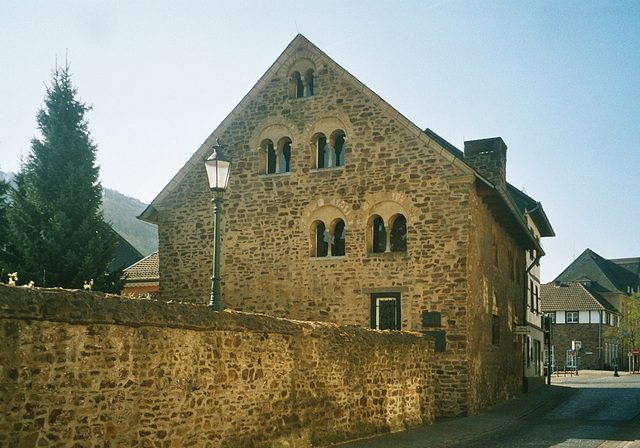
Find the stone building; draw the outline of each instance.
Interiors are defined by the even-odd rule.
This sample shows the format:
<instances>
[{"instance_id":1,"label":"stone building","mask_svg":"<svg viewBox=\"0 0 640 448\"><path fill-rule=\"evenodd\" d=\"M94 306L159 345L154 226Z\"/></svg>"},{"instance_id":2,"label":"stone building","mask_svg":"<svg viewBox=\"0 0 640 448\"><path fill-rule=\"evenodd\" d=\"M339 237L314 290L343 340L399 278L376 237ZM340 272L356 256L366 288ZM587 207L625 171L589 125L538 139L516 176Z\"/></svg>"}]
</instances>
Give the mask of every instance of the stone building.
<instances>
[{"instance_id":1,"label":"stone building","mask_svg":"<svg viewBox=\"0 0 640 448\"><path fill-rule=\"evenodd\" d=\"M506 183L506 146L500 137L465 142L462 152L430 130L417 127L301 35L297 36L269 69L141 215L141 219L158 224L161 299L208 303L212 268L213 216L204 164L218 138L233 165L222 211L222 295L224 307L304 320L327 321L343 325L417 331L435 337L437 354L435 363L437 415L471 414L523 391L524 336L516 334L515 327L526 323L525 304L527 295L526 250L539 256L545 254L512 195L514 188Z\"/></svg>"}]
</instances>

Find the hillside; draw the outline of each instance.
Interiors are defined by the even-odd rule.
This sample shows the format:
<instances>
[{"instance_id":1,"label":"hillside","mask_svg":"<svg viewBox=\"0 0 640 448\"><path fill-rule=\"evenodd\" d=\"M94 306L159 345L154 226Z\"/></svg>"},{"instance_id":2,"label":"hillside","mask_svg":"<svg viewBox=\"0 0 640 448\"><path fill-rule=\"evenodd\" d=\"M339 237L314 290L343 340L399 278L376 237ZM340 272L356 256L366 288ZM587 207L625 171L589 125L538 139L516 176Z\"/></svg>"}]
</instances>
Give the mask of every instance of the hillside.
<instances>
[{"instance_id":1,"label":"hillside","mask_svg":"<svg viewBox=\"0 0 640 448\"><path fill-rule=\"evenodd\" d=\"M104 213L106 221L111 224L114 229L133 246L145 256L157 251L158 245L157 228L153 225L136 219L137 216L146 208L147 204L113 190L104 188L103 191L103 202L102 209ZM13 173L9 173L0 171L0 179L7 179L11 181L14 177Z\"/></svg>"},{"instance_id":2,"label":"hillside","mask_svg":"<svg viewBox=\"0 0 640 448\"><path fill-rule=\"evenodd\" d=\"M105 217L105 221L109 222L116 231L145 256L157 251L158 245L157 227L149 223L138 220L136 217L146 208L147 204L113 190L104 188L103 191L103 203L102 207Z\"/></svg>"}]
</instances>

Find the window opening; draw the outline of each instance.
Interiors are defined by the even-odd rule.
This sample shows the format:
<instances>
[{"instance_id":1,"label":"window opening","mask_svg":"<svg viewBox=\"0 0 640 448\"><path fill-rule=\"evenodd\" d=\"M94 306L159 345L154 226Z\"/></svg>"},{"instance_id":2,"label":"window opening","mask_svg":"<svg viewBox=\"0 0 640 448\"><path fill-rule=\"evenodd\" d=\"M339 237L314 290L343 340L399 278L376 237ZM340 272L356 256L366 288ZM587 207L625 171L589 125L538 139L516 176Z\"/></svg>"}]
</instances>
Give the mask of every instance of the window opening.
<instances>
[{"instance_id":1,"label":"window opening","mask_svg":"<svg viewBox=\"0 0 640 448\"><path fill-rule=\"evenodd\" d=\"M393 223L390 235L390 250L393 252L406 252L406 243L407 233L406 218L401 215L396 217Z\"/></svg>"},{"instance_id":2,"label":"window opening","mask_svg":"<svg viewBox=\"0 0 640 448\"><path fill-rule=\"evenodd\" d=\"M332 237L332 247L331 254L334 256L345 256L345 226L344 221L340 220L335 225Z\"/></svg>"},{"instance_id":3,"label":"window opening","mask_svg":"<svg viewBox=\"0 0 640 448\"><path fill-rule=\"evenodd\" d=\"M378 215L373 221L373 252L375 253L386 252L386 234L385 227L383 219Z\"/></svg>"},{"instance_id":4,"label":"window opening","mask_svg":"<svg viewBox=\"0 0 640 448\"><path fill-rule=\"evenodd\" d=\"M494 314L492 317L492 344L495 345L499 345L500 339L500 320L499 316Z\"/></svg>"},{"instance_id":5,"label":"window opening","mask_svg":"<svg viewBox=\"0 0 640 448\"><path fill-rule=\"evenodd\" d=\"M321 135L318 139L317 163L317 168L325 168L329 166L329 150L325 136Z\"/></svg>"},{"instance_id":6,"label":"window opening","mask_svg":"<svg viewBox=\"0 0 640 448\"><path fill-rule=\"evenodd\" d=\"M316 257L324 257L328 255L328 236L326 230L325 223L319 222L316 228Z\"/></svg>"},{"instance_id":7,"label":"window opening","mask_svg":"<svg viewBox=\"0 0 640 448\"><path fill-rule=\"evenodd\" d=\"M299 73L296 72L294 75L295 76L296 88L296 98L302 98L304 95L304 90L305 90L303 81Z\"/></svg>"},{"instance_id":8,"label":"window opening","mask_svg":"<svg viewBox=\"0 0 640 448\"><path fill-rule=\"evenodd\" d=\"M290 163L291 161L291 143L292 142L288 141L284 143L282 150L280 154L280 172L282 173L291 171Z\"/></svg>"},{"instance_id":9,"label":"window opening","mask_svg":"<svg viewBox=\"0 0 640 448\"><path fill-rule=\"evenodd\" d=\"M382 330L401 330L400 302L400 293L373 293L371 296L371 328Z\"/></svg>"},{"instance_id":10,"label":"window opening","mask_svg":"<svg viewBox=\"0 0 640 448\"><path fill-rule=\"evenodd\" d=\"M313 72L314 71L310 70L306 73L304 81L305 89L304 96L308 97L313 95L314 85L314 77Z\"/></svg>"},{"instance_id":11,"label":"window opening","mask_svg":"<svg viewBox=\"0 0 640 448\"><path fill-rule=\"evenodd\" d=\"M268 174L275 173L276 171L276 165L277 161L276 154L273 143L269 142L267 146L267 172Z\"/></svg>"},{"instance_id":12,"label":"window opening","mask_svg":"<svg viewBox=\"0 0 640 448\"><path fill-rule=\"evenodd\" d=\"M567 324L572 323L579 323L579 315L578 311L566 311L565 321Z\"/></svg>"},{"instance_id":13,"label":"window opening","mask_svg":"<svg viewBox=\"0 0 640 448\"><path fill-rule=\"evenodd\" d=\"M341 133L337 135L331 152L332 158L332 166L336 167L344 165L344 155L345 135Z\"/></svg>"}]
</instances>

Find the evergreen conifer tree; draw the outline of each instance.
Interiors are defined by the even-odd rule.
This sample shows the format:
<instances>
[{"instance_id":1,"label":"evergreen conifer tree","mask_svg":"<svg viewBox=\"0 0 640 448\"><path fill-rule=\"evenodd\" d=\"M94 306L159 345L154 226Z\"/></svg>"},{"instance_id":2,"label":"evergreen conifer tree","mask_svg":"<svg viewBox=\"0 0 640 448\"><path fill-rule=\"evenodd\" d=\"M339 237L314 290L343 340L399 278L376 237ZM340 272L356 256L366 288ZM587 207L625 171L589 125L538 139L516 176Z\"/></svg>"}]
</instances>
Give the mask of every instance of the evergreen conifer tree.
<instances>
[{"instance_id":1,"label":"evergreen conifer tree","mask_svg":"<svg viewBox=\"0 0 640 448\"><path fill-rule=\"evenodd\" d=\"M77 90L71 83L68 65L54 69L51 86L47 87L44 107L37 113L37 124L42 137L31 140L31 150L15 179L15 187L11 193L11 203L7 211L8 225L15 256L9 268L18 272L20 284L34 281L36 286L49 286L69 288L81 288L93 279L93 289L109 292L118 292L122 285L120 270L108 275L108 269L117 247L117 235L105 221L99 209L102 201L102 188L98 178L99 169L96 165L96 146L91 139L85 114L90 108L76 98Z\"/></svg>"}]
</instances>

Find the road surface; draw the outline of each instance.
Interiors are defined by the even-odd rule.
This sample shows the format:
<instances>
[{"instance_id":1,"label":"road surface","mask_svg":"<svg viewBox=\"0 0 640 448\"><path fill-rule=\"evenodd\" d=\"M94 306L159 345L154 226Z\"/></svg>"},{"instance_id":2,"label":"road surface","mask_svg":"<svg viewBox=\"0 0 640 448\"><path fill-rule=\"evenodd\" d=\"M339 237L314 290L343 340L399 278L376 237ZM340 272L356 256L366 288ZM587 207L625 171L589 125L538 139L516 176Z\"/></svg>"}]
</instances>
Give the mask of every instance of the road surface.
<instances>
[{"instance_id":1,"label":"road surface","mask_svg":"<svg viewBox=\"0 0 640 448\"><path fill-rule=\"evenodd\" d=\"M474 417L439 420L433 425L340 445L341 448L430 448L436 447L471 448L506 448L521 447L544 448L548 447L569 448L640 448L640 376L621 372L619 377L614 377L612 372L594 371L583 371L576 377L552 377L552 387L545 387L543 392L527 394L516 400Z\"/></svg>"}]
</instances>

